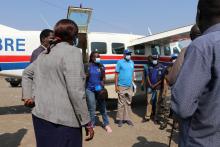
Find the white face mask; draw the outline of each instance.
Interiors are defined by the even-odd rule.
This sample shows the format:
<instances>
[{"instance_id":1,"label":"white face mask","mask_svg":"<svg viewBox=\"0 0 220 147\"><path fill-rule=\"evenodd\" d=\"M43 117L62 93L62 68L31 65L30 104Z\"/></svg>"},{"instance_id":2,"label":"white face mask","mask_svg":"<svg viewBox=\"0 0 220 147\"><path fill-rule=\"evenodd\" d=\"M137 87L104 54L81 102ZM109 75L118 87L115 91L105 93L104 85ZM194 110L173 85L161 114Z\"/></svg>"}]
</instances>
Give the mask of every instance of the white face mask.
<instances>
[{"instance_id":1,"label":"white face mask","mask_svg":"<svg viewBox=\"0 0 220 147\"><path fill-rule=\"evenodd\" d=\"M95 63L100 63L101 61L101 59L100 58L96 58Z\"/></svg>"},{"instance_id":2,"label":"white face mask","mask_svg":"<svg viewBox=\"0 0 220 147\"><path fill-rule=\"evenodd\" d=\"M131 59L131 55L127 55L126 54L125 59L130 60Z\"/></svg>"},{"instance_id":3,"label":"white face mask","mask_svg":"<svg viewBox=\"0 0 220 147\"><path fill-rule=\"evenodd\" d=\"M152 61L153 65L157 65L158 63L158 61L156 60L154 60Z\"/></svg>"}]
</instances>

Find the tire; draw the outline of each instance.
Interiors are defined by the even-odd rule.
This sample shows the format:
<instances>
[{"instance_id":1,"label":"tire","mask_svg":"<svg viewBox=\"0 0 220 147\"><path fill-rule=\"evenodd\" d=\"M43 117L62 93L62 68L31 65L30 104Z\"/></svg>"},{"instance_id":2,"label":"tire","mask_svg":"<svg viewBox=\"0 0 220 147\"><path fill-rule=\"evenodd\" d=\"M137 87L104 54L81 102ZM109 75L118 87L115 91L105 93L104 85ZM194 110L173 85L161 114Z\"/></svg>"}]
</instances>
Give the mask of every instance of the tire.
<instances>
[{"instance_id":1,"label":"tire","mask_svg":"<svg viewBox=\"0 0 220 147\"><path fill-rule=\"evenodd\" d=\"M10 83L11 87L18 87L21 82L22 81L11 81Z\"/></svg>"}]
</instances>

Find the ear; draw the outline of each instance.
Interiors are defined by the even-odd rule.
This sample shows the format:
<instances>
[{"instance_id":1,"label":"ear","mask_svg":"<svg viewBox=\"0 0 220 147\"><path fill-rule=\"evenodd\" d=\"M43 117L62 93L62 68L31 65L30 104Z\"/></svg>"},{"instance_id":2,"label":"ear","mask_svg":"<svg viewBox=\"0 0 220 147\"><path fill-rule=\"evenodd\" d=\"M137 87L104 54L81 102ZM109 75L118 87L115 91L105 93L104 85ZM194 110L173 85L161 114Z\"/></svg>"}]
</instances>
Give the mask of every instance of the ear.
<instances>
[{"instance_id":1,"label":"ear","mask_svg":"<svg viewBox=\"0 0 220 147\"><path fill-rule=\"evenodd\" d=\"M46 41L45 42L46 38L43 38L41 42L43 43L47 42Z\"/></svg>"}]
</instances>

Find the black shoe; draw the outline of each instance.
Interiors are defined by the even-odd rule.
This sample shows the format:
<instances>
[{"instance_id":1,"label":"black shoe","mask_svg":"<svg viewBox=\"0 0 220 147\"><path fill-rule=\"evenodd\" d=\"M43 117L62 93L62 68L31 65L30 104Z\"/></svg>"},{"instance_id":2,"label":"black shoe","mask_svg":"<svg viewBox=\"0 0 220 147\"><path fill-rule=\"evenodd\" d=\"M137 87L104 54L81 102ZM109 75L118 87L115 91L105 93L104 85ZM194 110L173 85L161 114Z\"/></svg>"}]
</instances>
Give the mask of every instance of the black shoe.
<instances>
[{"instance_id":1,"label":"black shoe","mask_svg":"<svg viewBox=\"0 0 220 147\"><path fill-rule=\"evenodd\" d=\"M148 118L143 118L142 121L142 123L145 123L150 121L150 119Z\"/></svg>"},{"instance_id":2,"label":"black shoe","mask_svg":"<svg viewBox=\"0 0 220 147\"><path fill-rule=\"evenodd\" d=\"M122 119L121 121L120 119L118 122L118 127L122 127L123 123Z\"/></svg>"},{"instance_id":3,"label":"black shoe","mask_svg":"<svg viewBox=\"0 0 220 147\"><path fill-rule=\"evenodd\" d=\"M167 128L167 124L160 124L160 128L158 129L163 130L166 128Z\"/></svg>"},{"instance_id":4,"label":"black shoe","mask_svg":"<svg viewBox=\"0 0 220 147\"><path fill-rule=\"evenodd\" d=\"M160 125L160 121L158 120L154 120L154 124L156 125Z\"/></svg>"},{"instance_id":5,"label":"black shoe","mask_svg":"<svg viewBox=\"0 0 220 147\"><path fill-rule=\"evenodd\" d=\"M126 123L131 126L134 126L133 122L131 120L127 120Z\"/></svg>"},{"instance_id":6,"label":"black shoe","mask_svg":"<svg viewBox=\"0 0 220 147\"><path fill-rule=\"evenodd\" d=\"M179 126L178 122L174 122L174 129L176 132L179 128Z\"/></svg>"}]
</instances>

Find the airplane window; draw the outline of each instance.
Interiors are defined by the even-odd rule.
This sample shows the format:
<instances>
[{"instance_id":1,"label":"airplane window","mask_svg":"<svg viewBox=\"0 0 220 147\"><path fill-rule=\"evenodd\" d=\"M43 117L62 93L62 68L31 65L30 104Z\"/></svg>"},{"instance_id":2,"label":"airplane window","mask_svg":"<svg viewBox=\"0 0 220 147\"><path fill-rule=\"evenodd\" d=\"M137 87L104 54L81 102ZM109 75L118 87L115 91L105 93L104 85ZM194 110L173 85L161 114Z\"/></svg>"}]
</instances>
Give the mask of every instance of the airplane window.
<instances>
[{"instance_id":1,"label":"airplane window","mask_svg":"<svg viewBox=\"0 0 220 147\"><path fill-rule=\"evenodd\" d=\"M170 56L171 55L171 51L170 47L164 47L164 55L166 56Z\"/></svg>"},{"instance_id":2,"label":"airplane window","mask_svg":"<svg viewBox=\"0 0 220 147\"><path fill-rule=\"evenodd\" d=\"M179 54L180 52L177 47L174 47L173 50L174 55L175 54Z\"/></svg>"},{"instance_id":3,"label":"airplane window","mask_svg":"<svg viewBox=\"0 0 220 147\"><path fill-rule=\"evenodd\" d=\"M91 45L91 51L95 51L99 53L100 54L106 54L107 52L107 44L104 42L92 42Z\"/></svg>"},{"instance_id":4,"label":"airplane window","mask_svg":"<svg viewBox=\"0 0 220 147\"><path fill-rule=\"evenodd\" d=\"M135 45L134 48L134 54L137 55L145 55L145 46L143 45Z\"/></svg>"},{"instance_id":5,"label":"airplane window","mask_svg":"<svg viewBox=\"0 0 220 147\"><path fill-rule=\"evenodd\" d=\"M152 46L151 49L151 54L154 55L160 55L161 53L160 47L158 46Z\"/></svg>"},{"instance_id":6,"label":"airplane window","mask_svg":"<svg viewBox=\"0 0 220 147\"><path fill-rule=\"evenodd\" d=\"M115 54L123 54L124 48L125 50L125 45L122 43L112 43L112 53Z\"/></svg>"},{"instance_id":7,"label":"airplane window","mask_svg":"<svg viewBox=\"0 0 220 147\"><path fill-rule=\"evenodd\" d=\"M90 20L91 12L92 14L92 9L86 8L81 8L69 7L68 9L68 13L67 18L71 20L74 20L78 26L79 30L79 33L87 33L88 29L88 24Z\"/></svg>"},{"instance_id":8,"label":"airplane window","mask_svg":"<svg viewBox=\"0 0 220 147\"><path fill-rule=\"evenodd\" d=\"M89 15L85 13L79 13L81 14L76 13L72 13L69 17L70 19L75 21L76 22L78 26L86 26L88 22Z\"/></svg>"}]
</instances>

